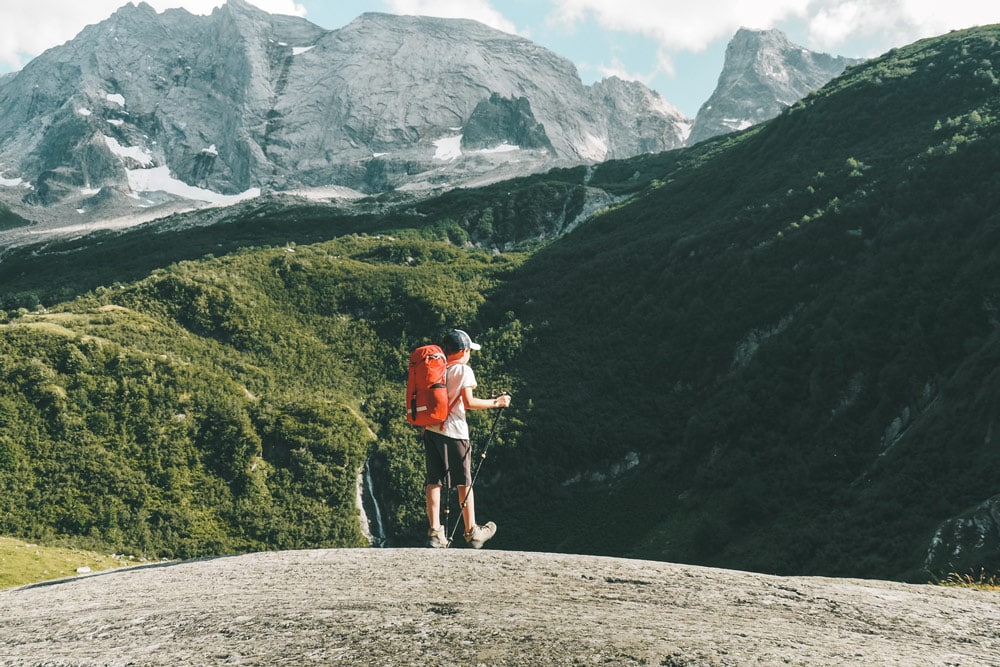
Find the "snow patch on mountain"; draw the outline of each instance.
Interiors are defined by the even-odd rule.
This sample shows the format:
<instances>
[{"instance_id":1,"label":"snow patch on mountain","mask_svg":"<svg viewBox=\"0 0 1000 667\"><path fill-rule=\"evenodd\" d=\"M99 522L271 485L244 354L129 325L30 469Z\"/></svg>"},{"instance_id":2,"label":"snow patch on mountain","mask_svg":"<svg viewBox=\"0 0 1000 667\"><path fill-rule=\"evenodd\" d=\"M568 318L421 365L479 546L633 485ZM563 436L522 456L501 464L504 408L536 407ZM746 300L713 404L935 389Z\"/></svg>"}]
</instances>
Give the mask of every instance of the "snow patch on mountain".
<instances>
[{"instance_id":1,"label":"snow patch on mountain","mask_svg":"<svg viewBox=\"0 0 1000 667\"><path fill-rule=\"evenodd\" d=\"M236 195L223 195L210 190L189 185L171 175L169 167L161 167L127 170L129 186L134 193L162 192L187 199L221 205L226 205L260 196L261 188L252 188Z\"/></svg>"},{"instance_id":2,"label":"snow patch on mountain","mask_svg":"<svg viewBox=\"0 0 1000 667\"><path fill-rule=\"evenodd\" d=\"M433 142L436 148L434 156L434 160L445 161L452 161L462 157L462 152L461 147L462 135L442 138Z\"/></svg>"},{"instance_id":3,"label":"snow patch on mountain","mask_svg":"<svg viewBox=\"0 0 1000 667\"><path fill-rule=\"evenodd\" d=\"M116 138L104 136L105 142L111 152L128 164L128 161L132 161L144 167L152 166L153 162L153 156L147 149L140 147L126 147L121 145Z\"/></svg>"},{"instance_id":4,"label":"snow patch on mountain","mask_svg":"<svg viewBox=\"0 0 1000 667\"><path fill-rule=\"evenodd\" d=\"M2 169L0 169L0 186L7 187L15 187L25 185L25 183L22 178L18 177L9 178L5 176L5 171Z\"/></svg>"},{"instance_id":5,"label":"snow patch on mountain","mask_svg":"<svg viewBox=\"0 0 1000 667\"><path fill-rule=\"evenodd\" d=\"M521 147L505 142L491 148L484 148L477 151L482 154L501 153L506 153L520 151Z\"/></svg>"}]
</instances>

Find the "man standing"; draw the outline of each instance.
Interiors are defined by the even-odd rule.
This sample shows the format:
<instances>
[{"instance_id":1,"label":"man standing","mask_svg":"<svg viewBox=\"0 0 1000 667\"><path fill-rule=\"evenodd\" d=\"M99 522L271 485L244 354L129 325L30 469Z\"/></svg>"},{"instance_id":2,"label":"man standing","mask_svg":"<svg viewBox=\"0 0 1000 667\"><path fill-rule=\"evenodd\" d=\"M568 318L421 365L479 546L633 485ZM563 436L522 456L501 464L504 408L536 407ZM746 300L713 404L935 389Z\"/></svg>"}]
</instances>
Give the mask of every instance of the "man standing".
<instances>
[{"instance_id":1,"label":"man standing","mask_svg":"<svg viewBox=\"0 0 1000 667\"><path fill-rule=\"evenodd\" d=\"M473 370L468 364L472 351L482 349L465 331L455 329L446 335L441 345L447 359L446 385L450 409L446 420L440 425L426 427L423 433L426 463L426 495L427 513L430 526L428 533L430 547L437 548L448 547L448 541L444 527L440 522L441 493L444 486L457 487L459 503L463 507L462 516L465 529L464 538L470 546L477 549L494 536L498 527L492 521L480 526L476 522L474 501L471 486L471 451L469 429L466 419L466 411L509 407L511 397L506 394L490 399L475 398L473 391L477 385Z\"/></svg>"}]
</instances>

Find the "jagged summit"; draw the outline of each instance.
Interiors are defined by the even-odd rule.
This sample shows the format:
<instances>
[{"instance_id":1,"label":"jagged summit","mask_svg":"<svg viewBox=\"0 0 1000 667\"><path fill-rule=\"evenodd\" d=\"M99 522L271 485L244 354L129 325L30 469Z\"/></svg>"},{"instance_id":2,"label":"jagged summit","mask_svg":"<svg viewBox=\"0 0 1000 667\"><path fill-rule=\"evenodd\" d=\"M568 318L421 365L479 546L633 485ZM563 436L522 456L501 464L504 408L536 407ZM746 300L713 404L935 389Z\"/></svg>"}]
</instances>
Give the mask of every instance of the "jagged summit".
<instances>
[{"instance_id":1,"label":"jagged summit","mask_svg":"<svg viewBox=\"0 0 1000 667\"><path fill-rule=\"evenodd\" d=\"M774 117L785 108L842 73L846 67L861 60L813 52L793 43L780 30L753 30L741 27L727 46L724 65L714 92L699 110L688 142L692 144L716 135L744 129Z\"/></svg>"}]
</instances>

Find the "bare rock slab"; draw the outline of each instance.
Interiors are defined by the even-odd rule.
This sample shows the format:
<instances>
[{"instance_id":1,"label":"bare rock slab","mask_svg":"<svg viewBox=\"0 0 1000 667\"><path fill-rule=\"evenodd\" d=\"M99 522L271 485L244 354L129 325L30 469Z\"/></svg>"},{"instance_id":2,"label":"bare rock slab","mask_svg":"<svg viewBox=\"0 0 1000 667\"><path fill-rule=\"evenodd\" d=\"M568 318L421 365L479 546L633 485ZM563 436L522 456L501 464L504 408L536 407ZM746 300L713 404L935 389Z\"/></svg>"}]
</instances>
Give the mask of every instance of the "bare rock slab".
<instances>
[{"instance_id":1,"label":"bare rock slab","mask_svg":"<svg viewBox=\"0 0 1000 667\"><path fill-rule=\"evenodd\" d=\"M482 550L350 549L258 553L125 569L0 591L0 665L317 665L334 664L419 665L985 665L1000 662L1000 596L973 590L873 581L807 577L783 577L657 562L558 554Z\"/></svg>"}]
</instances>

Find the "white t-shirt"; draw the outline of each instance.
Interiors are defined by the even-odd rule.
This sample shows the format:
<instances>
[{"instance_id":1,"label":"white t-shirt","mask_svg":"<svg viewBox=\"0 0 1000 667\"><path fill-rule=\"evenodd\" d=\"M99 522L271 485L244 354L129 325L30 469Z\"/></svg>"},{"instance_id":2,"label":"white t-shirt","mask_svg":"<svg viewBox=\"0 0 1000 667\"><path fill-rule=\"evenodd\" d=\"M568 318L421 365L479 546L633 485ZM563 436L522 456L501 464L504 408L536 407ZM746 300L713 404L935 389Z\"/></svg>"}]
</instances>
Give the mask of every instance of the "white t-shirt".
<instances>
[{"instance_id":1,"label":"white t-shirt","mask_svg":"<svg viewBox=\"0 0 1000 667\"><path fill-rule=\"evenodd\" d=\"M428 426L427 429L455 439L467 440L470 438L464 402L460 397L464 388L469 387L474 389L477 385L474 373L471 367L465 364L454 364L447 368L446 384L449 403L452 407L446 420L441 426Z\"/></svg>"}]
</instances>

